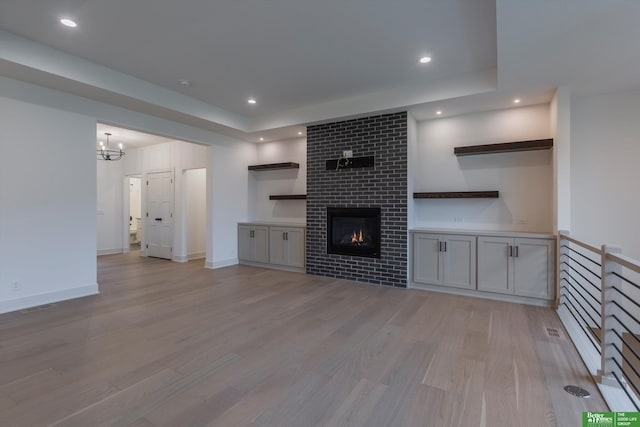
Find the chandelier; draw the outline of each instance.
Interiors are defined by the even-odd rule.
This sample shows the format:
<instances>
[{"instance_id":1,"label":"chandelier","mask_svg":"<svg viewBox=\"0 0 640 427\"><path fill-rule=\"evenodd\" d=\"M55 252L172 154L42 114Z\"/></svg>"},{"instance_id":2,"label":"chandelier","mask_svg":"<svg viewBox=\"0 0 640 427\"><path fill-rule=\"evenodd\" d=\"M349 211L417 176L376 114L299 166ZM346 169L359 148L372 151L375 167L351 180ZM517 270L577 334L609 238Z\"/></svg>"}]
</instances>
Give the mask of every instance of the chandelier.
<instances>
[{"instance_id":1,"label":"chandelier","mask_svg":"<svg viewBox=\"0 0 640 427\"><path fill-rule=\"evenodd\" d=\"M96 150L96 156L97 160L105 160L112 161L119 160L125 155L122 143L118 144L119 149L117 150L110 149L109 142L109 138L111 135L111 133L105 132L107 138L106 145L100 140L100 148Z\"/></svg>"}]
</instances>

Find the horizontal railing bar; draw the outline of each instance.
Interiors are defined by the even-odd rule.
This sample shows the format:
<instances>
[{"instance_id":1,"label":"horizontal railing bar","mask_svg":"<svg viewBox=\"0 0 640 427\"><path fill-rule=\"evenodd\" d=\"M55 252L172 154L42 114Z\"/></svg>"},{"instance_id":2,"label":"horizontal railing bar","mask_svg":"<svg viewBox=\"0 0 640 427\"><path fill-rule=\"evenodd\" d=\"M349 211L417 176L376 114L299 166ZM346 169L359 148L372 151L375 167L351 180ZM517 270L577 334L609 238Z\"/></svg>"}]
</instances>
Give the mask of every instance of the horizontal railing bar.
<instances>
[{"instance_id":1,"label":"horizontal railing bar","mask_svg":"<svg viewBox=\"0 0 640 427\"><path fill-rule=\"evenodd\" d=\"M586 281L590 284L599 292L601 292L601 289L597 285L592 282L577 270L574 268L569 264L564 261L562 261L561 264L564 264L568 266L571 270L575 272L579 275Z\"/></svg>"},{"instance_id":2,"label":"horizontal railing bar","mask_svg":"<svg viewBox=\"0 0 640 427\"><path fill-rule=\"evenodd\" d=\"M596 247L580 241L562 233L558 236L562 239L567 240L591 251L596 253L600 255L602 253L601 248Z\"/></svg>"},{"instance_id":3,"label":"horizontal railing bar","mask_svg":"<svg viewBox=\"0 0 640 427\"><path fill-rule=\"evenodd\" d=\"M633 382L629 381L626 383L630 384L638 396L640 396L640 392L637 387ZM615 358L611 358L615 364L616 364L623 376L626 376L622 368ZM624 390L627 387L624 387L622 383L615 373L616 372L612 372L612 373L616 378ZM631 399L636 407L637 408L636 404L634 399Z\"/></svg>"},{"instance_id":4,"label":"horizontal railing bar","mask_svg":"<svg viewBox=\"0 0 640 427\"><path fill-rule=\"evenodd\" d=\"M640 344L640 340L618 317L614 314L612 314L611 317L617 321L622 328ZM612 328L608 329L606 330L615 330Z\"/></svg>"},{"instance_id":5,"label":"horizontal railing bar","mask_svg":"<svg viewBox=\"0 0 640 427\"><path fill-rule=\"evenodd\" d=\"M640 373L634 368L632 364L623 353L618 346L612 343L612 347L614 347L614 348L627 363L636 375L636 376L640 377ZM615 359L614 357L610 357L608 359ZM624 374L624 369L623 372Z\"/></svg>"},{"instance_id":6,"label":"horizontal railing bar","mask_svg":"<svg viewBox=\"0 0 640 427\"><path fill-rule=\"evenodd\" d=\"M565 254L563 255L569 258L577 264L584 268L586 271L590 273L596 277L600 280L601 280L601 276L598 274L594 272L587 267L583 265L583 264L576 260L574 258L567 254ZM567 265L571 266L570 264Z\"/></svg>"},{"instance_id":7,"label":"horizontal railing bar","mask_svg":"<svg viewBox=\"0 0 640 427\"><path fill-rule=\"evenodd\" d=\"M578 286L586 293L595 301L597 305L601 306L601 301L592 294L574 278L569 274L571 273L567 273L567 274L571 280L573 280L576 284ZM567 283L571 284L567 279L563 277L561 280L565 280Z\"/></svg>"},{"instance_id":8,"label":"horizontal railing bar","mask_svg":"<svg viewBox=\"0 0 640 427\"><path fill-rule=\"evenodd\" d=\"M584 307L570 291L569 291L569 295L571 295L576 303L581 307L584 312L592 321L594 325L593 326L589 325L587 321L583 317L583 319L588 326L593 327L599 327L600 322L593 318L587 311ZM598 339L599 343L600 342L602 340ZM570 289L568 287L567 290L569 290ZM577 312L577 307L576 310Z\"/></svg>"},{"instance_id":9,"label":"horizontal railing bar","mask_svg":"<svg viewBox=\"0 0 640 427\"><path fill-rule=\"evenodd\" d=\"M629 317L633 320L639 325L640 325L640 320L639 320L633 315L623 307L618 302L614 300L615 301L610 301L619 308Z\"/></svg>"},{"instance_id":10,"label":"horizontal railing bar","mask_svg":"<svg viewBox=\"0 0 640 427\"><path fill-rule=\"evenodd\" d=\"M612 275L614 275L629 284L640 290L640 286L636 284L630 280L621 275L616 272L611 272Z\"/></svg>"},{"instance_id":11,"label":"horizontal railing bar","mask_svg":"<svg viewBox=\"0 0 640 427\"><path fill-rule=\"evenodd\" d=\"M581 294L583 293L578 292L578 295L581 296L584 301L585 301L587 305L592 308L595 313L596 311L597 316L599 317L601 314L600 309L595 307L589 303L589 301ZM565 286L561 286L561 288L566 288L569 293L570 294L575 297L572 293L570 288ZM595 319L591 319L594 320L595 322Z\"/></svg>"},{"instance_id":12,"label":"horizontal railing bar","mask_svg":"<svg viewBox=\"0 0 640 427\"><path fill-rule=\"evenodd\" d=\"M638 261L630 257L619 254L606 253L606 258L614 261L621 265L634 271L637 273L640 273L640 265Z\"/></svg>"},{"instance_id":13,"label":"horizontal railing bar","mask_svg":"<svg viewBox=\"0 0 640 427\"><path fill-rule=\"evenodd\" d=\"M640 357L635 351L624 339L615 329L611 329L611 330L620 340L623 344L623 345L627 346L627 347L636 358L639 362L640 361ZM615 346L616 345L612 343L612 345L614 345ZM640 377L640 373L638 376Z\"/></svg>"},{"instance_id":14,"label":"horizontal railing bar","mask_svg":"<svg viewBox=\"0 0 640 427\"><path fill-rule=\"evenodd\" d=\"M637 307L640 308L640 304L627 295L621 290L616 287L612 288L619 293L621 295L626 298L626 299Z\"/></svg>"},{"instance_id":15,"label":"horizontal railing bar","mask_svg":"<svg viewBox=\"0 0 640 427\"><path fill-rule=\"evenodd\" d=\"M611 372L625 393L629 398L629 399L637 410L640 411L640 407L636 404L636 401L629 392L623 383L620 379L615 372Z\"/></svg>"},{"instance_id":16,"label":"horizontal railing bar","mask_svg":"<svg viewBox=\"0 0 640 427\"><path fill-rule=\"evenodd\" d=\"M591 262L598 266L599 267L601 267L601 264L598 262L590 258L578 251L577 251L569 246L567 245L561 245L562 248L566 248L571 251Z\"/></svg>"},{"instance_id":17,"label":"horizontal railing bar","mask_svg":"<svg viewBox=\"0 0 640 427\"><path fill-rule=\"evenodd\" d=\"M598 354L602 354L601 353L600 345L595 342L591 336L591 333L586 330L574 314L570 307L565 303L564 302L560 304L565 306L569 312L576 321L594 347L598 353Z\"/></svg>"}]
</instances>

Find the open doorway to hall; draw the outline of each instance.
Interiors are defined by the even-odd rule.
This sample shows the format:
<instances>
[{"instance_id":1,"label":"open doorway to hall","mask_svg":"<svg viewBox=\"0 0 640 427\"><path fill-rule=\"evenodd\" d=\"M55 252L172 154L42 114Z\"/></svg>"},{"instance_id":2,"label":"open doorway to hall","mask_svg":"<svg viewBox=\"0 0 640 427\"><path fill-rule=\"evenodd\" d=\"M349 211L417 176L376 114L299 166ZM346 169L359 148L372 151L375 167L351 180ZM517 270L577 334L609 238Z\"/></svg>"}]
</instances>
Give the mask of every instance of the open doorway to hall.
<instances>
[{"instance_id":1,"label":"open doorway to hall","mask_svg":"<svg viewBox=\"0 0 640 427\"><path fill-rule=\"evenodd\" d=\"M206 235L206 190L208 157L208 147L200 145L104 124L97 124L97 150L101 150L100 141L105 139L104 133L111 133L110 142L113 147L122 144L124 154L120 160L97 160L97 233L98 255L131 252L136 255L146 256L182 262L205 257Z\"/></svg>"}]
</instances>

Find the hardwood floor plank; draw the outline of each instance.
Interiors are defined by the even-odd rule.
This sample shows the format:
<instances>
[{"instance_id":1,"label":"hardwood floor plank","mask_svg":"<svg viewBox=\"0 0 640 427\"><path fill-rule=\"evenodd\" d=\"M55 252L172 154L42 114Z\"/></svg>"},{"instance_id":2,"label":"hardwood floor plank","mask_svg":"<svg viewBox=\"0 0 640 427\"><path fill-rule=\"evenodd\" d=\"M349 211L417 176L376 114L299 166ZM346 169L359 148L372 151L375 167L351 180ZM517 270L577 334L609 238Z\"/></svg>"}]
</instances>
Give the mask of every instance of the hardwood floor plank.
<instances>
[{"instance_id":1,"label":"hardwood floor plank","mask_svg":"<svg viewBox=\"0 0 640 427\"><path fill-rule=\"evenodd\" d=\"M607 409L569 339L548 337L544 327L562 328L556 313L549 309L450 295L366 285L354 282L245 266L233 266L215 270L204 270L201 261L180 264L137 256L133 253L98 257L99 295L57 303L42 309L0 315L0 424L15 427L31 427L56 425L161 427L166 426L266 427L271 426L447 426L466 427L579 425L582 411ZM590 400L574 399L561 389L571 382L592 391Z\"/></svg>"}]
</instances>

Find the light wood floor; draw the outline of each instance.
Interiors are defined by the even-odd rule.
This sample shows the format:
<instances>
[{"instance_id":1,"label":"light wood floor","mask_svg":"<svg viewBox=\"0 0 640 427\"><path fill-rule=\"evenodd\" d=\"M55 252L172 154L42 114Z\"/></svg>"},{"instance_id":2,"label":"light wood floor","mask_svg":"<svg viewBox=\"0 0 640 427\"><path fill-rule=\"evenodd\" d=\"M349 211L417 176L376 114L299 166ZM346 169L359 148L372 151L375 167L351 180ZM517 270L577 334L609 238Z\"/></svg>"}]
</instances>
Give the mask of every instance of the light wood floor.
<instances>
[{"instance_id":1,"label":"light wood floor","mask_svg":"<svg viewBox=\"0 0 640 427\"><path fill-rule=\"evenodd\" d=\"M562 328L553 310L449 295L355 284L351 282L242 266L205 271L200 261L181 264L126 255L100 256L98 276L102 295L56 304L46 309L0 315L0 426L207 426L311 426L500 426L579 426L582 411L607 409L568 339L547 337L544 327ZM590 400L575 399L561 389L565 384L580 384L594 394Z\"/></svg>"}]
</instances>

